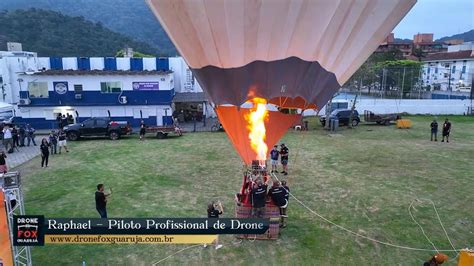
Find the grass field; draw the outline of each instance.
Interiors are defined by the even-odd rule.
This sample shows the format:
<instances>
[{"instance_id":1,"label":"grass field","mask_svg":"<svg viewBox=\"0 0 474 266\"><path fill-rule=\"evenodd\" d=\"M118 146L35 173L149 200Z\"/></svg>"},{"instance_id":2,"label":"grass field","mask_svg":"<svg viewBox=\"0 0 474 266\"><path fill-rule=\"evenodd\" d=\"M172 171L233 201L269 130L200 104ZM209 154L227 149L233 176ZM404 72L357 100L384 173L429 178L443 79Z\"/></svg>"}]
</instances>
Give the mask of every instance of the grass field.
<instances>
[{"instance_id":1,"label":"grass field","mask_svg":"<svg viewBox=\"0 0 474 266\"><path fill-rule=\"evenodd\" d=\"M380 240L411 247L432 248L408 214L408 207L414 198L424 198L433 200L456 248L474 247L474 117L451 117L453 124L451 143L429 142L429 124L432 117L411 117L415 126L409 130L400 130L392 126L361 125L354 129L344 129L331 136L312 120L310 132L289 132L282 138L290 150L290 187L294 195L310 207L331 220L352 230ZM99 182L113 187L114 193L108 204L109 217L206 217L206 204L212 199L221 199L226 210L224 217L233 217L233 194L240 188L242 165L224 133L195 133L165 140L149 139L140 143L135 136L116 141L105 140L86 140L70 143L71 153L50 157L50 167L42 170L39 157L19 167L23 176L27 214L41 214L47 217L98 217L95 207L94 196L95 187ZM322 221L294 201L289 202L289 224L278 241L245 241L236 245L232 236L220 237L225 247L217 251L209 248L193 247L163 262L169 265L235 264L272 265L420 265L434 253L429 252L411 251L384 246L349 234ZM185 247L181 245L51 245L32 249L34 265L80 265L84 259L88 265L150 265ZM430 205L417 204L413 213L438 249L451 249ZM446 265L457 265L452 259ZM454 253L447 253L452 258L456 257Z\"/></svg>"}]
</instances>

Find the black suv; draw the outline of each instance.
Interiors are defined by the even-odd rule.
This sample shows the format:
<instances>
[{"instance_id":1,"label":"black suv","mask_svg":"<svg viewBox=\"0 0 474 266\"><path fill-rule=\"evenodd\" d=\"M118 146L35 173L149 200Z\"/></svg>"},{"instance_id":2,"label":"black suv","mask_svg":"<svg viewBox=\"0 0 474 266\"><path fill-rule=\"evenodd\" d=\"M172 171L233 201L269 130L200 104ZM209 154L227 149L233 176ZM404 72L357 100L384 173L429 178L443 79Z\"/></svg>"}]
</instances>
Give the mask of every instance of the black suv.
<instances>
[{"instance_id":1,"label":"black suv","mask_svg":"<svg viewBox=\"0 0 474 266\"><path fill-rule=\"evenodd\" d=\"M339 125L349 125L349 122L351 122L351 125L354 127L358 125L360 121L359 114L356 110L352 111L351 109L337 109L330 113L329 119L338 119L339 121ZM321 124L324 126L326 125L326 120L327 120L326 116L321 116L320 119ZM351 116L351 112L353 112L352 117L352 121L349 121Z\"/></svg>"}]
</instances>

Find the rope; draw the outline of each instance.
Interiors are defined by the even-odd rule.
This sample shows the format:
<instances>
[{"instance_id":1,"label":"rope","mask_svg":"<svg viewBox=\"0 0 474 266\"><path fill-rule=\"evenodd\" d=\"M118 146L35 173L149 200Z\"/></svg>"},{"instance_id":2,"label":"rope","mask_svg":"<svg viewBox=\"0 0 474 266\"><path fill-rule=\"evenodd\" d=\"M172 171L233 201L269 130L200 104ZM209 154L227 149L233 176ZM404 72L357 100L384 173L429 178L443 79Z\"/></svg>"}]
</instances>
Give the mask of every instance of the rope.
<instances>
[{"instance_id":1,"label":"rope","mask_svg":"<svg viewBox=\"0 0 474 266\"><path fill-rule=\"evenodd\" d=\"M165 258L153 263L152 265L156 265L172 257L173 256L177 255L177 254L182 252L186 250L194 247L200 246L203 244L195 244L197 245L192 245L182 249L166 257Z\"/></svg>"},{"instance_id":2,"label":"rope","mask_svg":"<svg viewBox=\"0 0 474 266\"><path fill-rule=\"evenodd\" d=\"M309 128L306 128L305 132L302 133L300 139L300 140L297 147L295 156L293 161L293 165L296 166L296 164L300 149L302 145L303 141L305 137L308 133L309 132ZM304 120L303 112L307 109L305 108L309 107L309 103L307 102L306 102L303 109L301 115L302 121L304 124ZM288 176L288 184L291 184L290 179L291 181L291 174L289 178ZM319 114L319 111L318 112Z\"/></svg>"},{"instance_id":3,"label":"rope","mask_svg":"<svg viewBox=\"0 0 474 266\"><path fill-rule=\"evenodd\" d=\"M421 230L423 234L428 241L433 247L437 252L438 254L439 252L438 250L432 241L429 238L426 234L423 228L415 219L412 213L411 214L411 209L413 205L413 203L417 200L413 200L409 206L408 209L409 214L414 222L416 223Z\"/></svg>"},{"instance_id":4,"label":"rope","mask_svg":"<svg viewBox=\"0 0 474 266\"><path fill-rule=\"evenodd\" d=\"M429 199L423 199L423 201L427 201L432 205L435 212L438 220L442 228L444 233L450 244L453 250L457 250L454 246L443 224L440 217L436 207L433 201ZM459 252L457 251L456 252L459 256ZM421 200L416 199L419 201ZM412 218L413 220L413 217Z\"/></svg>"},{"instance_id":5,"label":"rope","mask_svg":"<svg viewBox=\"0 0 474 266\"><path fill-rule=\"evenodd\" d=\"M457 249L454 249L436 250L421 248L417 248L405 246L394 244L388 242L382 241L360 234L335 223L316 212L309 207L297 198L291 193L285 189L293 199L305 208L310 212L318 217L324 221L342 230L359 237L378 243L384 245L402 249L417 251L425 251L434 252L432 251L438 252L442 251L443 252L457 252L461 250ZM273 176L278 180L277 176L273 174L272 176Z\"/></svg>"}]
</instances>

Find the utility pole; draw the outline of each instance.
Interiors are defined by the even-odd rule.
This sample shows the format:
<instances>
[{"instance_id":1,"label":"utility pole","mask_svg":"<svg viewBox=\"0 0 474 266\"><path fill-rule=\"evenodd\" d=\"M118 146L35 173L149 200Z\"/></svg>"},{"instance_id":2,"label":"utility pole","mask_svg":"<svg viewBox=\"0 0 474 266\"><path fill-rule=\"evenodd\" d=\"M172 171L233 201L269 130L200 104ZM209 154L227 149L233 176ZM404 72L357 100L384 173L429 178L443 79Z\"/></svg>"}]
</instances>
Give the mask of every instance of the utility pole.
<instances>
[{"instance_id":1,"label":"utility pole","mask_svg":"<svg viewBox=\"0 0 474 266\"><path fill-rule=\"evenodd\" d=\"M381 93L381 99L383 99L383 93L385 92L386 76L386 68L383 68L382 71L382 82L381 86L382 84Z\"/></svg>"},{"instance_id":2,"label":"utility pole","mask_svg":"<svg viewBox=\"0 0 474 266\"><path fill-rule=\"evenodd\" d=\"M401 93L400 100L404 99L403 98L403 93L404 87L405 75L406 69L404 66L403 71L402 82L401 89Z\"/></svg>"},{"instance_id":3,"label":"utility pole","mask_svg":"<svg viewBox=\"0 0 474 266\"><path fill-rule=\"evenodd\" d=\"M471 81L470 101L470 115L473 115L474 113L473 106L474 90L474 74Z\"/></svg>"},{"instance_id":4,"label":"utility pole","mask_svg":"<svg viewBox=\"0 0 474 266\"><path fill-rule=\"evenodd\" d=\"M421 99L421 91L423 88L423 84L419 82L423 82L423 68L421 67L419 71L419 77L418 75L419 79L418 81L419 87L418 85L419 95L418 99Z\"/></svg>"},{"instance_id":5,"label":"utility pole","mask_svg":"<svg viewBox=\"0 0 474 266\"><path fill-rule=\"evenodd\" d=\"M358 95L357 93L356 95L353 102L351 109L351 111L348 124L348 128L352 128L353 113L354 113L355 108Z\"/></svg>"},{"instance_id":6,"label":"utility pole","mask_svg":"<svg viewBox=\"0 0 474 266\"><path fill-rule=\"evenodd\" d=\"M449 99L451 99L451 77L452 67L450 64L448 79L448 85Z\"/></svg>"}]
</instances>

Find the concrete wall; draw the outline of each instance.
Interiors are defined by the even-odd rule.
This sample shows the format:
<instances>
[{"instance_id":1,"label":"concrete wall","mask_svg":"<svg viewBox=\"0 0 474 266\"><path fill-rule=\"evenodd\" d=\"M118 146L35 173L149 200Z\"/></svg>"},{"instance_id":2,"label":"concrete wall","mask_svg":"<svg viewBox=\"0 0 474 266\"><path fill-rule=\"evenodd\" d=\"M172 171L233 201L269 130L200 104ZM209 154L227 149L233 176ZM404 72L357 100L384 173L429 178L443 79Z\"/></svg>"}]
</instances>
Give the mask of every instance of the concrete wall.
<instances>
[{"instance_id":1,"label":"concrete wall","mask_svg":"<svg viewBox=\"0 0 474 266\"><path fill-rule=\"evenodd\" d=\"M171 106L163 105L139 105L137 106L93 106L89 107L83 106L62 106L40 107L21 107L17 112L16 123L28 123L37 129L53 129L57 127L56 118L58 113L64 114L68 113L74 116L76 122L80 122L91 117L108 117L109 113L113 120L121 120L129 122L133 127L138 127L142 118L148 125L163 125L164 121L168 121L167 124L170 124L172 111Z\"/></svg>"},{"instance_id":2,"label":"concrete wall","mask_svg":"<svg viewBox=\"0 0 474 266\"><path fill-rule=\"evenodd\" d=\"M356 106L356 110L362 115L365 109L377 113L385 114L390 113L400 113L405 112L411 114L455 115L462 115L466 113L471 103L471 100L406 100L384 99L362 99L357 101ZM316 115L316 111L308 110L303 115ZM325 107L318 113L321 114L325 114ZM352 105L352 101L349 101L349 109Z\"/></svg>"}]
</instances>

